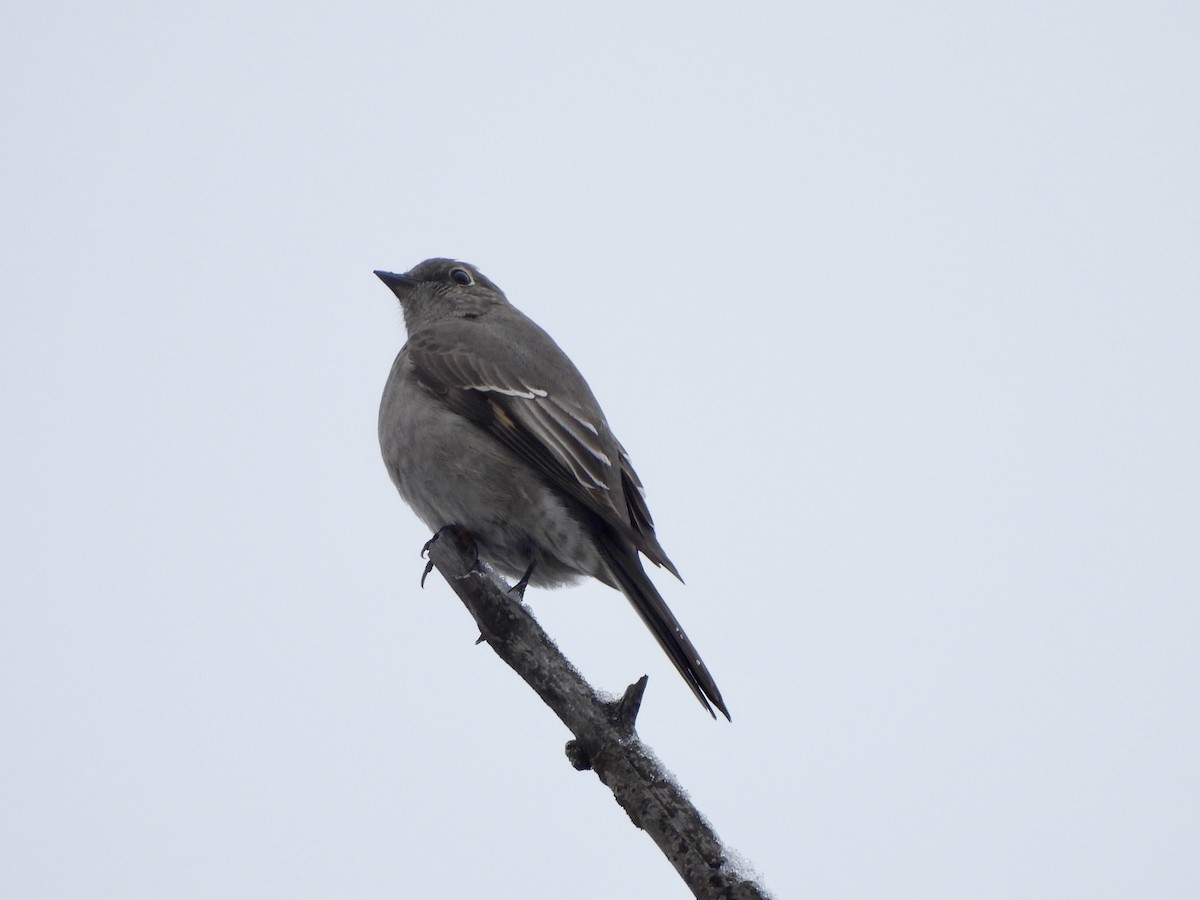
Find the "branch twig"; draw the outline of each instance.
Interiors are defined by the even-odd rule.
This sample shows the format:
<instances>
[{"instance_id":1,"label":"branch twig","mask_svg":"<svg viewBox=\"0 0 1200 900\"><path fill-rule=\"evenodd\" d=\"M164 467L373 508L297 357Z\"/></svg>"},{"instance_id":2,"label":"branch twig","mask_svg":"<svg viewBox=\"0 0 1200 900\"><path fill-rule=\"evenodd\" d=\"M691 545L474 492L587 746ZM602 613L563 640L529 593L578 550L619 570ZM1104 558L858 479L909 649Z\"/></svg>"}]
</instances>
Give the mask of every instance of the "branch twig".
<instances>
[{"instance_id":1,"label":"branch twig","mask_svg":"<svg viewBox=\"0 0 1200 900\"><path fill-rule=\"evenodd\" d=\"M648 677L642 676L616 703L604 701L562 654L521 603L506 593L492 576L477 567L475 549L469 537L454 528L443 529L427 547L430 559L473 615L482 636L494 651L532 687L575 736L565 750L575 769L595 771L636 826L648 833L697 897L706 900L760 900L768 896L761 886L738 871L738 865L665 768L647 750L635 733L635 722Z\"/></svg>"}]
</instances>

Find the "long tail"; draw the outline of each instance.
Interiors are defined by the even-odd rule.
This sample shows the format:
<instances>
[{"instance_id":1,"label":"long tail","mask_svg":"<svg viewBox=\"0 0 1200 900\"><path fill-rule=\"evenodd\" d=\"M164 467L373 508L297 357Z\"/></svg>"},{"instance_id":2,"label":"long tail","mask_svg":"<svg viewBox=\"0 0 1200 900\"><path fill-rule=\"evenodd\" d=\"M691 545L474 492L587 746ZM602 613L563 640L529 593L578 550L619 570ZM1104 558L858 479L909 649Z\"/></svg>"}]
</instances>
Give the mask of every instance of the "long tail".
<instances>
[{"instance_id":1,"label":"long tail","mask_svg":"<svg viewBox=\"0 0 1200 900\"><path fill-rule=\"evenodd\" d=\"M703 706L715 717L712 707L716 707L727 719L731 718L715 682L695 648L645 572L636 551L615 536L606 534L599 541L611 572L620 589L629 600Z\"/></svg>"}]
</instances>

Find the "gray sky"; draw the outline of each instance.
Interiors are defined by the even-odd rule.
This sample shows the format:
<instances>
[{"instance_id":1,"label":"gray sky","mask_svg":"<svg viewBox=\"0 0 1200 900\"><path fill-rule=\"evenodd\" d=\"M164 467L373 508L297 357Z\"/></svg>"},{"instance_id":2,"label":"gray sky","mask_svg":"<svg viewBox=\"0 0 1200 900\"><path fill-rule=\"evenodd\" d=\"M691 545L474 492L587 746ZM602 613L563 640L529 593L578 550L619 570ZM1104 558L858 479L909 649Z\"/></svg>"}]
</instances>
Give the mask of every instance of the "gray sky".
<instances>
[{"instance_id":1,"label":"gray sky","mask_svg":"<svg viewBox=\"0 0 1200 900\"><path fill-rule=\"evenodd\" d=\"M688 582L656 579L712 669L735 717L732 725L708 720L621 596L599 585L527 595L535 612L589 679L610 692L650 674L640 731L723 835L783 898L1196 897L1200 892L1200 656L1200 71L1196 4L524 4L127 4L11 3L0 35L3 443L0 447L0 895L13 898L686 897L682 882L595 779L565 763L566 730L475 637L468 615L442 582L417 590L425 531L388 484L375 439L376 402L404 329L394 298L370 273L442 254L474 262L556 338L585 373L646 483L662 541Z\"/></svg>"}]
</instances>

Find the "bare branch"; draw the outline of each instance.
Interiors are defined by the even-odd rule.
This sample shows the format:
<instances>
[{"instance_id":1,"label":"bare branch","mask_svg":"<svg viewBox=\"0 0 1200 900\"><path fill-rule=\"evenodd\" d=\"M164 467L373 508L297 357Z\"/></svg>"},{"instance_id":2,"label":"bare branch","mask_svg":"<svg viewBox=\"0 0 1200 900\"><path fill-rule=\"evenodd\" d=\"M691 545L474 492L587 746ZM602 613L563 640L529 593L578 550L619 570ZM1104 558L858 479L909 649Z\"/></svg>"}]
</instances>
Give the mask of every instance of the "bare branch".
<instances>
[{"instance_id":1,"label":"bare branch","mask_svg":"<svg viewBox=\"0 0 1200 900\"><path fill-rule=\"evenodd\" d=\"M646 831L673 865L696 897L708 900L760 900L769 894L745 874L673 778L635 734L635 722L647 681L646 675L629 687L619 702L605 702L552 642L523 605L476 565L476 553L469 536L454 528L443 529L427 547L430 559L472 613L484 641L532 687L575 736L565 749L573 767L594 770L636 826Z\"/></svg>"}]
</instances>

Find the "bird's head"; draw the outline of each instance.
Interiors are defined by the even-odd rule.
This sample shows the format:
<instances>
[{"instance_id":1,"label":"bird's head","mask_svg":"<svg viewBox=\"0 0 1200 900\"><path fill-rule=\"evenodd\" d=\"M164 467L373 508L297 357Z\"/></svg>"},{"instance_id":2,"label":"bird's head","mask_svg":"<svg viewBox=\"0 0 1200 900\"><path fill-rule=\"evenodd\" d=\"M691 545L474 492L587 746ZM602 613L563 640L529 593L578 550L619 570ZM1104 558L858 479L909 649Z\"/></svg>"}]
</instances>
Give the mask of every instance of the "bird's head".
<instances>
[{"instance_id":1,"label":"bird's head","mask_svg":"<svg viewBox=\"0 0 1200 900\"><path fill-rule=\"evenodd\" d=\"M497 286L470 264L450 259L436 258L424 261L405 273L399 274L378 270L374 273L389 287L400 301L410 335L423 325L446 318L479 318L495 307L509 305L505 295Z\"/></svg>"}]
</instances>

